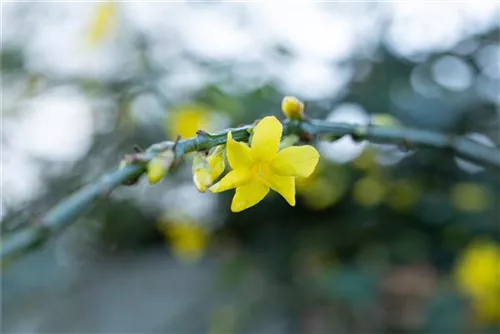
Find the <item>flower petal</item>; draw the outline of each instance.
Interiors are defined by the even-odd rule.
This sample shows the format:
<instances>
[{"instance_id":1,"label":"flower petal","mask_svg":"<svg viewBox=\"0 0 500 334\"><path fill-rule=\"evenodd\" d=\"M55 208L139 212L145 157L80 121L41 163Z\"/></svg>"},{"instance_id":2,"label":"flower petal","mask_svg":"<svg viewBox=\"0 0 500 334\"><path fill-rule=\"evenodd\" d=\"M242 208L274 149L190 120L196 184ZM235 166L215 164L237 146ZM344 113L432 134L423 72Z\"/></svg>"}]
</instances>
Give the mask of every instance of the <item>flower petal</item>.
<instances>
[{"instance_id":1,"label":"flower petal","mask_svg":"<svg viewBox=\"0 0 500 334\"><path fill-rule=\"evenodd\" d=\"M259 121L259 122L254 129L251 146L253 152L253 156L256 160L265 161L270 161L275 156L278 151L279 146L282 133L282 125L276 117L272 116L268 116Z\"/></svg>"},{"instance_id":2,"label":"flower petal","mask_svg":"<svg viewBox=\"0 0 500 334\"><path fill-rule=\"evenodd\" d=\"M237 186L235 194L232 201L231 208L231 212L239 212L253 206L262 200L266 196L269 191L269 187L261 181L254 180L249 183L238 187Z\"/></svg>"},{"instance_id":3,"label":"flower petal","mask_svg":"<svg viewBox=\"0 0 500 334\"><path fill-rule=\"evenodd\" d=\"M208 156L207 160L210 168L211 174L212 182L219 178L219 177L224 171L225 167L224 158L221 153L216 155Z\"/></svg>"},{"instance_id":4,"label":"flower petal","mask_svg":"<svg viewBox=\"0 0 500 334\"><path fill-rule=\"evenodd\" d=\"M280 194L291 206L295 206L295 178L290 176L286 176L272 175L267 181L272 189Z\"/></svg>"},{"instance_id":5,"label":"flower petal","mask_svg":"<svg viewBox=\"0 0 500 334\"><path fill-rule=\"evenodd\" d=\"M250 175L250 170L244 169L239 169L231 171L223 177L220 181L208 189L214 193L222 192L230 189L238 187L247 183L250 179L251 173Z\"/></svg>"},{"instance_id":6,"label":"flower petal","mask_svg":"<svg viewBox=\"0 0 500 334\"><path fill-rule=\"evenodd\" d=\"M252 152L249 146L241 142L233 140L231 132L229 132L227 136L227 143L226 147L227 151L227 157L230 165L232 169L247 168L253 163Z\"/></svg>"},{"instance_id":7,"label":"flower petal","mask_svg":"<svg viewBox=\"0 0 500 334\"><path fill-rule=\"evenodd\" d=\"M278 153L272 162L272 169L276 174L284 176L294 176L307 177L311 175L315 168L319 160L319 153L315 148L309 145L302 146L297 146L285 148Z\"/></svg>"}]
</instances>

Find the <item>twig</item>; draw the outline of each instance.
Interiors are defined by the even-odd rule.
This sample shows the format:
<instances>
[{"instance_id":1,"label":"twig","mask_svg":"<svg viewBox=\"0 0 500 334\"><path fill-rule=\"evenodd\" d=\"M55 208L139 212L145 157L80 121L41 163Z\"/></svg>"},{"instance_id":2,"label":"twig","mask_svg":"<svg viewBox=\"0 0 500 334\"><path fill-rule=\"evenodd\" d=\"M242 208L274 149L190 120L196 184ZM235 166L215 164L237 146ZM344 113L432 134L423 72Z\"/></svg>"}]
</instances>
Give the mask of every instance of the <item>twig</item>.
<instances>
[{"instance_id":1,"label":"twig","mask_svg":"<svg viewBox=\"0 0 500 334\"><path fill-rule=\"evenodd\" d=\"M486 146L475 141L455 135L439 133L430 131L399 127L369 126L364 126L349 124L335 123L318 120L310 120L300 125L302 131L312 134L325 134L337 137L341 137L345 135L351 135L354 139L367 140L374 143L395 144L400 144L409 148L415 148L424 147L449 150L453 151L457 156L487 166L500 168L500 149Z\"/></svg>"},{"instance_id":2,"label":"twig","mask_svg":"<svg viewBox=\"0 0 500 334\"><path fill-rule=\"evenodd\" d=\"M140 177L145 171L145 163L163 151L174 148L176 157L181 158L184 154L196 151L207 150L218 145L224 144L227 139L227 133L231 131L235 140L246 140L249 136L249 130L253 127L249 125L237 128L228 129L212 134L200 131L196 137L179 141L175 144L170 141L154 144L144 152L139 153L141 157L140 161L115 170L105 175L95 182L83 188L64 200L46 213L43 217L25 229L6 236L2 244L1 255L2 260L14 255L19 254L36 246L72 222L99 197L106 195L119 186ZM400 144L411 148L426 147L451 150L458 156L474 162L500 169L500 151L496 148L488 147L474 141L453 135L442 134L425 130L376 126L368 126L340 123L335 123L313 119L305 121L295 121L285 122L284 128L285 134L297 134L304 138L311 138L316 135L326 135L336 138L348 135L357 140L366 140L376 143L389 143Z\"/></svg>"}]
</instances>

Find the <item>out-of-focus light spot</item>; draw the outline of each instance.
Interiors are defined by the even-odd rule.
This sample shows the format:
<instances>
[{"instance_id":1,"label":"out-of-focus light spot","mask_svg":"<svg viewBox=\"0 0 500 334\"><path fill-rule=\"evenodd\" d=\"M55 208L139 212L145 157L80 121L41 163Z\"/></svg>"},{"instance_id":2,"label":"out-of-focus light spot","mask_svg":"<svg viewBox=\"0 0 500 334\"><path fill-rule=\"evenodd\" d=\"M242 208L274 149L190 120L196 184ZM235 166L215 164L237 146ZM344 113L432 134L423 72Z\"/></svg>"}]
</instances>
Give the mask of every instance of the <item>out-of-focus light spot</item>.
<instances>
[{"instance_id":1,"label":"out-of-focus light spot","mask_svg":"<svg viewBox=\"0 0 500 334\"><path fill-rule=\"evenodd\" d=\"M401 179L393 182L391 186L386 200L388 205L395 210L400 211L407 211L413 208L419 199L421 195L421 188L417 182L410 180L405 179Z\"/></svg>"},{"instance_id":2,"label":"out-of-focus light spot","mask_svg":"<svg viewBox=\"0 0 500 334\"><path fill-rule=\"evenodd\" d=\"M500 79L494 79L487 76L481 73L477 78L475 85L475 90L478 95L484 99L493 103L500 104Z\"/></svg>"},{"instance_id":3,"label":"out-of-focus light spot","mask_svg":"<svg viewBox=\"0 0 500 334\"><path fill-rule=\"evenodd\" d=\"M3 199L0 199L0 222L2 221L4 216L5 216L5 212L6 210L5 208Z\"/></svg>"},{"instance_id":4,"label":"out-of-focus light spot","mask_svg":"<svg viewBox=\"0 0 500 334\"><path fill-rule=\"evenodd\" d=\"M479 46L479 42L478 40L474 38L470 38L460 42L453 48L452 52L457 55L462 56L467 56L471 54L475 51L476 51Z\"/></svg>"},{"instance_id":5,"label":"out-of-focus light spot","mask_svg":"<svg viewBox=\"0 0 500 334\"><path fill-rule=\"evenodd\" d=\"M341 166L330 165L322 159L318 165L312 175L306 178L297 177L296 181L297 193L303 199L305 206L313 210L323 210L333 205L339 201L347 191L349 176L345 168Z\"/></svg>"},{"instance_id":6,"label":"out-of-focus light spot","mask_svg":"<svg viewBox=\"0 0 500 334\"><path fill-rule=\"evenodd\" d=\"M434 80L443 87L452 91L462 91L468 88L472 85L473 76L473 72L470 66L463 60L454 56L443 56L435 61L432 66L432 72Z\"/></svg>"},{"instance_id":7,"label":"out-of-focus light spot","mask_svg":"<svg viewBox=\"0 0 500 334\"><path fill-rule=\"evenodd\" d=\"M209 324L208 334L227 333L229 334L236 333L238 316L237 308L233 306L222 306L214 309L211 313Z\"/></svg>"},{"instance_id":8,"label":"out-of-focus light spot","mask_svg":"<svg viewBox=\"0 0 500 334\"><path fill-rule=\"evenodd\" d=\"M58 6L54 4L46 9L45 15L40 15L33 21L24 50L27 67L30 71L52 74L58 76L78 76L103 79L113 77L123 71L125 64L129 65L127 69L131 68L130 63L133 52L130 52L131 44L106 43L97 48L90 48L85 46L85 40L89 19L95 15L93 3L73 3L69 6Z\"/></svg>"},{"instance_id":9,"label":"out-of-focus light spot","mask_svg":"<svg viewBox=\"0 0 500 334\"><path fill-rule=\"evenodd\" d=\"M247 30L242 29L238 23L236 14L234 10L222 9L215 11L209 8L205 9L201 8L192 8L190 11L190 24L184 26L178 31L183 37L184 46L190 51L205 58L222 61L236 59L242 54L246 58L258 57L261 52L262 43L254 39L255 35L250 34Z\"/></svg>"},{"instance_id":10,"label":"out-of-focus light spot","mask_svg":"<svg viewBox=\"0 0 500 334\"><path fill-rule=\"evenodd\" d=\"M281 89L291 95L294 95L305 100L313 100L338 95L352 77L353 72L350 68L335 66L329 63L325 63L306 59L299 59L294 61L279 74L279 78Z\"/></svg>"},{"instance_id":11,"label":"out-of-focus light spot","mask_svg":"<svg viewBox=\"0 0 500 334\"><path fill-rule=\"evenodd\" d=\"M357 158L353 160L353 166L359 169L364 171L368 171L374 169L378 167L377 160L377 149L374 147L370 146L363 150L363 151Z\"/></svg>"},{"instance_id":12,"label":"out-of-focus light spot","mask_svg":"<svg viewBox=\"0 0 500 334\"><path fill-rule=\"evenodd\" d=\"M158 119L164 115L166 111L162 106L155 94L149 93L145 93L137 96L130 104L129 111L130 109L130 115L134 121L147 124L149 122L158 122Z\"/></svg>"},{"instance_id":13,"label":"out-of-focus light spot","mask_svg":"<svg viewBox=\"0 0 500 334\"><path fill-rule=\"evenodd\" d=\"M476 62L481 68L483 74L491 78L496 79L500 79L500 46L491 44L483 47L476 53L474 58Z\"/></svg>"},{"instance_id":14,"label":"out-of-focus light spot","mask_svg":"<svg viewBox=\"0 0 500 334\"><path fill-rule=\"evenodd\" d=\"M213 127L213 123L211 121L211 117L210 112L207 107L196 104L190 104L188 105L182 105L170 110L168 117L166 119L166 129L170 138L175 139L178 135L182 138L188 138L196 136L197 130L211 131Z\"/></svg>"},{"instance_id":15,"label":"out-of-focus light spot","mask_svg":"<svg viewBox=\"0 0 500 334\"><path fill-rule=\"evenodd\" d=\"M207 75L198 65L182 61L178 59L172 60L176 64L175 68L170 69L168 74L159 79L156 84L161 93L168 99L173 100L181 98L186 98L196 91L202 88L206 84L209 79Z\"/></svg>"},{"instance_id":16,"label":"out-of-focus light spot","mask_svg":"<svg viewBox=\"0 0 500 334\"><path fill-rule=\"evenodd\" d=\"M341 163L345 163L351 161L360 155L366 145L366 141L364 141L357 143L350 137L346 136L332 143L324 142L320 142L318 146L322 156L330 160ZM353 124L357 124L361 126L367 125L369 122L369 116L364 109L364 108L357 104L351 103L344 103L339 106L329 114L326 120L333 122L341 122Z\"/></svg>"},{"instance_id":17,"label":"out-of-focus light spot","mask_svg":"<svg viewBox=\"0 0 500 334\"><path fill-rule=\"evenodd\" d=\"M498 244L486 239L481 240L476 239L465 249L455 267L454 276L459 288L473 298L475 314L479 323L485 325L500 324L500 247Z\"/></svg>"},{"instance_id":18,"label":"out-of-focus light spot","mask_svg":"<svg viewBox=\"0 0 500 334\"><path fill-rule=\"evenodd\" d=\"M21 119L11 141L12 145L34 156L53 161L73 161L83 156L89 149L92 143L93 125L92 113L87 101L70 90L66 89L58 89L48 94L36 98L29 103L27 111Z\"/></svg>"},{"instance_id":19,"label":"out-of-focus light spot","mask_svg":"<svg viewBox=\"0 0 500 334\"><path fill-rule=\"evenodd\" d=\"M485 31L498 23L498 3L485 1L479 2L451 3L447 2L395 2L391 3L392 24L389 28L386 40L390 47L398 53L413 60L422 61L426 58L415 59L416 56L450 49L465 37L481 33Z\"/></svg>"},{"instance_id":20,"label":"out-of-focus light spot","mask_svg":"<svg viewBox=\"0 0 500 334\"><path fill-rule=\"evenodd\" d=\"M458 210L462 211L471 212L480 212L488 208L489 204L490 206L491 196L490 191L485 186L475 183L458 183L452 187L450 193L452 205Z\"/></svg>"},{"instance_id":21,"label":"out-of-focus light spot","mask_svg":"<svg viewBox=\"0 0 500 334\"><path fill-rule=\"evenodd\" d=\"M383 180L373 176L368 176L360 179L355 183L353 192L354 198L356 202L363 206L369 207L377 205L381 203L384 199L386 192L386 187Z\"/></svg>"},{"instance_id":22,"label":"out-of-focus light spot","mask_svg":"<svg viewBox=\"0 0 500 334\"><path fill-rule=\"evenodd\" d=\"M454 158L459 168L467 172L474 174L484 170L484 167L461 158ZM489 147L494 147L495 145L491 139L485 135L480 133L468 133L464 137L472 140Z\"/></svg>"},{"instance_id":23,"label":"out-of-focus light spot","mask_svg":"<svg viewBox=\"0 0 500 334\"><path fill-rule=\"evenodd\" d=\"M419 65L414 68L411 72L410 77L410 82L413 90L424 97L430 98L434 98L440 96L441 92L441 87L432 80L430 76L430 71L428 67L423 65Z\"/></svg>"},{"instance_id":24,"label":"out-of-focus light spot","mask_svg":"<svg viewBox=\"0 0 500 334\"><path fill-rule=\"evenodd\" d=\"M398 53L409 58L413 55L448 49L458 42L462 36L462 30L465 23L463 17L456 6L442 3L404 2L391 3L392 10L393 22L388 31L387 40L390 47Z\"/></svg>"},{"instance_id":25,"label":"out-of-focus light spot","mask_svg":"<svg viewBox=\"0 0 500 334\"><path fill-rule=\"evenodd\" d=\"M188 262L194 262L200 259L205 252L209 239L208 231L206 231L204 227L199 225L195 222L183 219L174 220L170 221L165 219L160 221L158 224L158 229L164 234L170 245L175 256L179 258L181 261Z\"/></svg>"},{"instance_id":26,"label":"out-of-focus light spot","mask_svg":"<svg viewBox=\"0 0 500 334\"><path fill-rule=\"evenodd\" d=\"M285 42L296 55L309 57L321 61L332 61L345 59L353 52L357 40L355 35L360 25L355 21L331 11L325 11L318 3L289 3L285 4L281 3L264 2L257 4L253 3L248 6L250 11L255 11L255 17L259 17L259 29L263 29L262 20L264 20L266 29L262 34L269 34L277 39ZM330 36L319 42L310 36ZM307 22L307 24L300 24L300 22Z\"/></svg>"},{"instance_id":27,"label":"out-of-focus light spot","mask_svg":"<svg viewBox=\"0 0 500 334\"><path fill-rule=\"evenodd\" d=\"M172 186L166 191L164 193L161 199L161 205L164 209L166 218L170 220L175 220L181 217L208 226L218 223L214 216L216 212L214 208L217 202L217 197L206 193L200 193L192 183L191 178L192 177L191 166L188 166L185 170L189 177L189 182L178 186Z\"/></svg>"},{"instance_id":28,"label":"out-of-focus light spot","mask_svg":"<svg viewBox=\"0 0 500 334\"><path fill-rule=\"evenodd\" d=\"M13 206L33 199L40 195L42 188L42 182L40 166L38 165L36 161L30 158L25 155L15 151L11 151L3 148L3 157L1 163L1 171L2 175L1 179L2 195L2 205Z\"/></svg>"}]
</instances>

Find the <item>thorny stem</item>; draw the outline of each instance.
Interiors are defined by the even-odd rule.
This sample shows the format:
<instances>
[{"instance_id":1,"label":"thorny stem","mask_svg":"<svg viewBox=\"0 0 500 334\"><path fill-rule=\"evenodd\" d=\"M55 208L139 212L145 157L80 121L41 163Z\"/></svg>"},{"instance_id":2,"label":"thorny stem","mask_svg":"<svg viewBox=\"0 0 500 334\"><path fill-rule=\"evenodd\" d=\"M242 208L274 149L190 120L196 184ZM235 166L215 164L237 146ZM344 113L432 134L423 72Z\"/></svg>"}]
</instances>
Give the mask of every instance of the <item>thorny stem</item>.
<instances>
[{"instance_id":1,"label":"thorny stem","mask_svg":"<svg viewBox=\"0 0 500 334\"><path fill-rule=\"evenodd\" d=\"M145 167L148 161L163 151L170 149L174 150L176 157L180 158L185 154L196 151L206 150L225 143L227 139L227 133L231 131L234 139L239 141L248 140L253 125L248 125L237 128L228 129L215 133L206 133L200 130L196 137L175 142L169 141L161 142L153 145L143 152L133 155L130 163L124 167L114 170L65 199L23 230L12 233L2 240L1 255L1 260L34 248L65 227L69 225L97 199L110 193L113 189L137 179L146 171ZM458 156L480 164L500 169L500 151L496 148L488 147L474 141L458 136L407 128L395 128L369 125L369 126L341 123L335 123L319 120L310 119L303 121L285 121L284 126L284 134L296 134L304 138L312 138L318 135L327 135L334 139L349 135L357 140L366 140L376 143L386 143L399 144L412 149L422 147L450 150Z\"/></svg>"}]
</instances>

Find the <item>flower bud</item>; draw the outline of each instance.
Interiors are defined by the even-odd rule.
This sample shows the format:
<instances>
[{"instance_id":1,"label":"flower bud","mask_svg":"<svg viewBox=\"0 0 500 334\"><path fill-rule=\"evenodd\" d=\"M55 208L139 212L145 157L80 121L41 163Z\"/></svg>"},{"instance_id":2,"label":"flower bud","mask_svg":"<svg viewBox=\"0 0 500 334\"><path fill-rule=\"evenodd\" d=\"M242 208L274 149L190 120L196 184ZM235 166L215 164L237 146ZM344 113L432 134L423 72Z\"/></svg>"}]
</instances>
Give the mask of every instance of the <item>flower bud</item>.
<instances>
[{"instance_id":1,"label":"flower bud","mask_svg":"<svg viewBox=\"0 0 500 334\"><path fill-rule=\"evenodd\" d=\"M167 173L174 160L174 153L171 151L166 151L151 159L147 166L147 174L148 180L150 184L155 184L162 180Z\"/></svg>"},{"instance_id":2,"label":"flower bud","mask_svg":"<svg viewBox=\"0 0 500 334\"><path fill-rule=\"evenodd\" d=\"M207 157L202 153L196 152L193 161L192 169L193 177L193 181L199 192L204 192L213 184L210 166Z\"/></svg>"},{"instance_id":3,"label":"flower bud","mask_svg":"<svg viewBox=\"0 0 500 334\"><path fill-rule=\"evenodd\" d=\"M218 179L225 169L224 147L226 146L222 145L219 145L209 155L207 159L209 166L211 174L212 183L217 179Z\"/></svg>"},{"instance_id":4,"label":"flower bud","mask_svg":"<svg viewBox=\"0 0 500 334\"><path fill-rule=\"evenodd\" d=\"M302 119L304 111L304 104L300 100L295 97L291 96L287 96L283 98L282 103L282 110L286 117L290 119Z\"/></svg>"}]
</instances>

